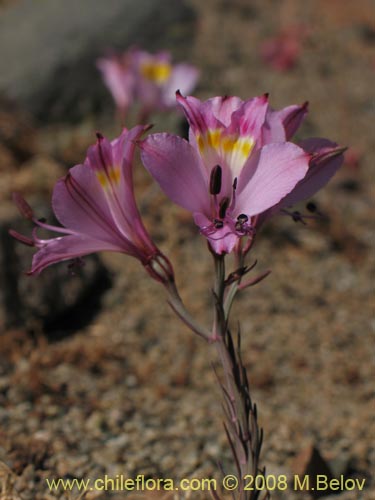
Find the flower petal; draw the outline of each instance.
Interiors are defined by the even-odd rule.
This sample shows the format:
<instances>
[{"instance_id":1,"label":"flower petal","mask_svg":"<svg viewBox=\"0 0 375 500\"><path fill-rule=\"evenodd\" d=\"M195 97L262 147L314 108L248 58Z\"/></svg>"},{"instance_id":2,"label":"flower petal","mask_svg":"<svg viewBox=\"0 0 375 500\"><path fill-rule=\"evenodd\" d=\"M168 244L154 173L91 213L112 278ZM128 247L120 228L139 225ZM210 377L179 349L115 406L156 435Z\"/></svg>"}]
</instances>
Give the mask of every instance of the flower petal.
<instances>
[{"instance_id":1,"label":"flower petal","mask_svg":"<svg viewBox=\"0 0 375 500\"><path fill-rule=\"evenodd\" d=\"M178 90L185 95L191 92L196 85L199 75L198 69L191 65L182 63L183 64L178 64L173 67L171 75L165 85L162 96L163 102L167 107L172 107L176 106L176 91Z\"/></svg>"},{"instance_id":2,"label":"flower petal","mask_svg":"<svg viewBox=\"0 0 375 500\"><path fill-rule=\"evenodd\" d=\"M306 116L308 111L308 101L301 105L292 105L284 108L278 111L272 111L267 118L270 123L272 128L272 121L277 119L281 120L282 123L285 130L285 135L287 142L291 139L298 129Z\"/></svg>"},{"instance_id":3,"label":"flower petal","mask_svg":"<svg viewBox=\"0 0 375 500\"><path fill-rule=\"evenodd\" d=\"M210 108L213 115L226 127L230 125L232 117L233 112L237 110L244 102L238 97L234 96L225 96L223 97L215 97L208 100L204 103L206 108Z\"/></svg>"},{"instance_id":4,"label":"flower petal","mask_svg":"<svg viewBox=\"0 0 375 500\"><path fill-rule=\"evenodd\" d=\"M240 176L238 184L238 193L236 205L236 212L245 214L249 216L255 215L260 213L276 204L291 191L294 187L306 174L311 156L299 147L291 143L277 143L265 146L255 153L244 167Z\"/></svg>"},{"instance_id":5,"label":"flower petal","mask_svg":"<svg viewBox=\"0 0 375 500\"><path fill-rule=\"evenodd\" d=\"M36 275L40 273L44 269L49 266L58 262L72 259L93 253L99 251L109 250L110 251L122 251L122 249L108 243L93 239L83 235L68 235L47 240L40 250L33 256L32 267L29 274Z\"/></svg>"},{"instance_id":6,"label":"flower petal","mask_svg":"<svg viewBox=\"0 0 375 500\"><path fill-rule=\"evenodd\" d=\"M229 253L232 251L239 238L226 223L221 229L215 229L211 235L207 234L207 228L212 227L212 223L203 213L194 213L194 220L197 225L201 230L202 234L204 234L208 240L213 251L218 254Z\"/></svg>"},{"instance_id":7,"label":"flower petal","mask_svg":"<svg viewBox=\"0 0 375 500\"><path fill-rule=\"evenodd\" d=\"M86 163L73 167L65 178L59 180L55 186L52 198L52 206L56 217L61 224L66 227L100 240L111 242L115 240L116 244L120 244L120 237L115 225L106 200L105 194L93 169Z\"/></svg>"},{"instance_id":8,"label":"flower petal","mask_svg":"<svg viewBox=\"0 0 375 500\"><path fill-rule=\"evenodd\" d=\"M220 123L213 113L210 104L206 102L202 102L194 97L190 96L186 97L182 96L178 90L176 96L177 102L181 105L192 130L197 135L203 135L208 131L215 130L221 126Z\"/></svg>"},{"instance_id":9,"label":"flower petal","mask_svg":"<svg viewBox=\"0 0 375 500\"><path fill-rule=\"evenodd\" d=\"M97 67L101 72L105 84L111 93L118 108L125 112L134 96L134 85L135 81L132 73L128 67L124 64L116 57L109 58L102 58L97 61Z\"/></svg>"},{"instance_id":10,"label":"flower petal","mask_svg":"<svg viewBox=\"0 0 375 500\"><path fill-rule=\"evenodd\" d=\"M344 157L343 153L344 148L337 147L337 143L321 138L310 138L301 142L300 146L306 151L313 154L307 174L304 177L285 198L281 200L280 208L291 206L300 201L311 197L325 185L342 165Z\"/></svg>"},{"instance_id":11,"label":"flower petal","mask_svg":"<svg viewBox=\"0 0 375 500\"><path fill-rule=\"evenodd\" d=\"M258 141L261 137L261 130L265 120L268 107L268 95L264 94L263 96L253 98L246 101L235 111L233 112L232 116L231 123L228 129L228 134L235 134L241 136L250 136L254 141Z\"/></svg>"},{"instance_id":12,"label":"flower petal","mask_svg":"<svg viewBox=\"0 0 375 500\"><path fill-rule=\"evenodd\" d=\"M145 140L140 143L142 161L145 167L159 184L165 193L171 200L190 211L195 212L205 212L209 206L209 181L203 165L200 158L193 147L185 140L177 136L164 133L149 135Z\"/></svg>"}]
</instances>

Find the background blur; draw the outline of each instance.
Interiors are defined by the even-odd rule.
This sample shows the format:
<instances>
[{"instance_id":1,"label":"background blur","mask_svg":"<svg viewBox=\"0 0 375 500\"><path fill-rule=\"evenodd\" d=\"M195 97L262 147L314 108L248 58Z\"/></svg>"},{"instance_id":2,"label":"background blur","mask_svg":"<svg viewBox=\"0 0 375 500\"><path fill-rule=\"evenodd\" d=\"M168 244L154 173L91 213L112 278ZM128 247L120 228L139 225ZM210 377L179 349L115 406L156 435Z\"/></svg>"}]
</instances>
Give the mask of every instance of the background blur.
<instances>
[{"instance_id":1,"label":"background blur","mask_svg":"<svg viewBox=\"0 0 375 500\"><path fill-rule=\"evenodd\" d=\"M86 266L73 277L63 263L46 270L38 279L24 276L33 252L7 236L10 227L29 235L32 227L20 217L9 197L14 190L22 191L39 216L51 219L50 196L55 181L84 158L87 147L95 141L95 130L114 138L120 130L112 101L95 66L95 60L113 48L125 50L134 43L150 51L171 50L175 61L186 61L197 65L202 73L195 95L201 98L227 94L246 98L268 92L274 108L310 101L310 112L297 137L322 136L349 147L343 169L314 200L327 218L304 226L278 217L261 233L253 252L260 270L272 268L272 276L240 297L233 317L241 321L244 354L253 394L265 433L263 463L272 474L325 473L327 466L335 476L366 478L366 490L339 493L338 499L372 499L375 491L371 481L373 424L370 411L374 377L370 343L374 304L374 238L373 213L374 190L375 52L375 3L371 0L204 0L105 0L6 0L0 2L0 457L0 483L18 489L15 498L42 500L60 497L46 492L45 478L115 475L182 478L218 476L217 460L230 468L230 456L221 421L220 397L210 363L212 352L173 317L158 288L135 261L121 255L103 255L86 259ZM174 265L182 295L195 315L210 322L212 272L210 256L189 215L168 202L139 164L136 173L136 190L146 225ZM180 131L182 117L155 115L155 130ZM307 492L274 492L273 499L308 499ZM85 498L124 498L124 493L89 494Z\"/></svg>"}]
</instances>

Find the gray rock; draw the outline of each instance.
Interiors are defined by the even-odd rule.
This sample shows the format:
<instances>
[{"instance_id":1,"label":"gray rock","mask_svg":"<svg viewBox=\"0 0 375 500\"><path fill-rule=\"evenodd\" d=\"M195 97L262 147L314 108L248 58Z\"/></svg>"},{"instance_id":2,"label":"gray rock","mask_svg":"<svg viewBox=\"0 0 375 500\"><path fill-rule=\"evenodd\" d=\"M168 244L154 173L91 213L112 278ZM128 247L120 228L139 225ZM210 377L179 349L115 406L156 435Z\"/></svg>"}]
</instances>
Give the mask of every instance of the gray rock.
<instances>
[{"instance_id":1,"label":"gray rock","mask_svg":"<svg viewBox=\"0 0 375 500\"><path fill-rule=\"evenodd\" d=\"M112 48L123 50L132 45L136 44L154 51L158 49L171 49L176 57L186 59L185 51L192 34L193 11L181 0L108 0L104 1L82 0L21 0L3 10L0 22L0 93L20 103L38 118L45 120L63 119L72 120L80 119L84 114L98 109L107 93L95 65L96 58ZM109 103L109 97L103 101Z\"/></svg>"},{"instance_id":2,"label":"gray rock","mask_svg":"<svg viewBox=\"0 0 375 500\"><path fill-rule=\"evenodd\" d=\"M100 309L100 302L103 292L110 287L111 280L109 274L104 266L96 255L85 257L83 266L73 270L69 270L69 263L61 263L46 269L38 277L26 276L24 272L30 269L32 256L35 250L13 239L8 233L9 228L15 229L22 234L29 235L32 227L29 221L24 221L15 210L14 216L0 221L0 331L6 328L23 327L33 330L40 327L55 340L82 327L90 321ZM41 207L37 212L48 214L48 210Z\"/></svg>"}]
</instances>

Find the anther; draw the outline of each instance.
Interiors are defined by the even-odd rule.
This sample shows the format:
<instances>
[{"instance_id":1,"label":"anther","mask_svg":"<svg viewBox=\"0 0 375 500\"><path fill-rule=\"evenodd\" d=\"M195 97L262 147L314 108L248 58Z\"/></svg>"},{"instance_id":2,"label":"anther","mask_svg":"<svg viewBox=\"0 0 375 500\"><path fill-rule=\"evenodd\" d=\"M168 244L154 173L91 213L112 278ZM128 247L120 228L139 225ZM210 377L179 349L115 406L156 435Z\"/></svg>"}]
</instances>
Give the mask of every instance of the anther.
<instances>
[{"instance_id":1,"label":"anther","mask_svg":"<svg viewBox=\"0 0 375 500\"><path fill-rule=\"evenodd\" d=\"M21 214L21 215L27 219L32 220L34 216L33 210L23 197L17 192L12 193L12 198L17 207Z\"/></svg>"},{"instance_id":2,"label":"anther","mask_svg":"<svg viewBox=\"0 0 375 500\"><path fill-rule=\"evenodd\" d=\"M229 204L230 201L228 197L226 197L222 199L219 206L219 217L224 220Z\"/></svg>"},{"instance_id":3,"label":"anther","mask_svg":"<svg viewBox=\"0 0 375 500\"><path fill-rule=\"evenodd\" d=\"M232 185L234 192L236 190L237 186L237 177L234 179L233 186Z\"/></svg>"},{"instance_id":4,"label":"anther","mask_svg":"<svg viewBox=\"0 0 375 500\"><path fill-rule=\"evenodd\" d=\"M241 223L242 224L248 222L248 216L245 214L241 214L237 217L237 221Z\"/></svg>"},{"instance_id":5,"label":"anther","mask_svg":"<svg viewBox=\"0 0 375 500\"><path fill-rule=\"evenodd\" d=\"M224 222L218 219L214 219L214 225L216 229L220 229L223 228L224 224Z\"/></svg>"},{"instance_id":6,"label":"anther","mask_svg":"<svg viewBox=\"0 0 375 500\"><path fill-rule=\"evenodd\" d=\"M306 204L306 208L308 211L313 213L317 211L317 207L315 203L311 202L309 202Z\"/></svg>"},{"instance_id":7,"label":"anther","mask_svg":"<svg viewBox=\"0 0 375 500\"><path fill-rule=\"evenodd\" d=\"M96 136L98 140L99 141L100 141L104 139L103 135L99 132L96 132Z\"/></svg>"},{"instance_id":8,"label":"anther","mask_svg":"<svg viewBox=\"0 0 375 500\"><path fill-rule=\"evenodd\" d=\"M221 190L222 178L222 169L220 165L216 165L212 170L211 172L210 179L210 184L209 188L210 192L211 195L215 195L219 194Z\"/></svg>"}]
</instances>

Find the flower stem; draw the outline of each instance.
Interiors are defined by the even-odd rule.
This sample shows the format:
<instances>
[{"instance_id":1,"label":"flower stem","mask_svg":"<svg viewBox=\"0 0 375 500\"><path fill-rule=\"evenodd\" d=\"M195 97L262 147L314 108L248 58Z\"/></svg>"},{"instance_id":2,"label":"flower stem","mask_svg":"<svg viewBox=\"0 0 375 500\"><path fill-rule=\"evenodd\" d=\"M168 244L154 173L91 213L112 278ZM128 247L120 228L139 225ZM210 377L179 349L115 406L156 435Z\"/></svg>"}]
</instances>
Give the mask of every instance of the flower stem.
<instances>
[{"instance_id":1,"label":"flower stem","mask_svg":"<svg viewBox=\"0 0 375 500\"><path fill-rule=\"evenodd\" d=\"M239 484L236 494L232 497L241 500L255 500L260 499L262 494L264 500L270 497L268 492L259 490L255 487L253 491L246 491L245 487L249 480L248 474L254 477L258 475L264 475L264 470L259 469L259 460L262 442L262 430L258 427L256 405L252 403L247 375L241 358L240 345L240 332L238 332L238 343L236 348L228 325L228 316L238 285L231 287L229 297L224 298L225 284L225 257L220 255L214 255L215 273L215 285L214 289L215 311L212 336L223 371L224 381L219 383L223 392L225 421L224 425L237 469L237 477Z\"/></svg>"}]
</instances>

